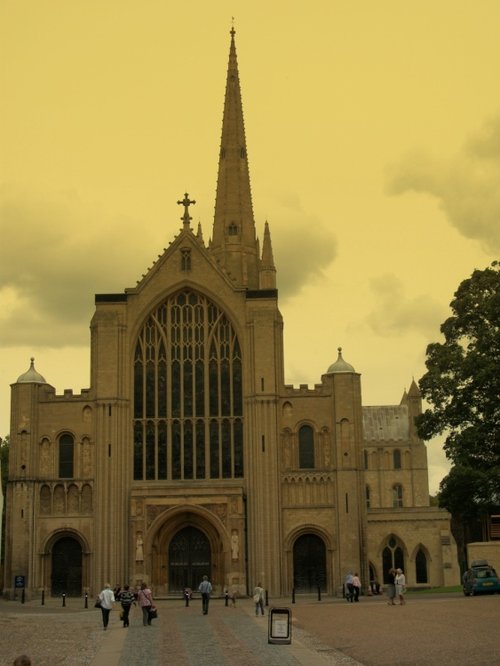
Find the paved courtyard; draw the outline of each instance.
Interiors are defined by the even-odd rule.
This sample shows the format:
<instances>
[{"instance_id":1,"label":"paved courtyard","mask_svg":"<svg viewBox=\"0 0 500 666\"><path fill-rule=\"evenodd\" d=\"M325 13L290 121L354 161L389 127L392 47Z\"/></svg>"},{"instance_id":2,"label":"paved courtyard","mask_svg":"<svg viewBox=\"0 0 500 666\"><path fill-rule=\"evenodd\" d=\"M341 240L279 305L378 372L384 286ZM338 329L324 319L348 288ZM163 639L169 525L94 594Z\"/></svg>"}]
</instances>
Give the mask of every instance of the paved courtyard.
<instances>
[{"instance_id":1,"label":"paved courtyard","mask_svg":"<svg viewBox=\"0 0 500 666\"><path fill-rule=\"evenodd\" d=\"M406 606L389 607L383 597L362 598L359 604L350 604L340 599L298 599L294 605L288 600L280 600L273 605L290 608L292 616L292 645L268 644L268 616L255 618L252 600L238 600L236 608L226 607L223 600L212 599L208 616L202 615L200 601L195 598L187 609L182 601L158 601L159 617L151 627L143 627L140 609L132 609L130 628L124 630L114 610L107 632L102 629L100 611L93 608L85 609L81 599L68 599L64 608L59 600L51 599L42 607L39 600L22 604L18 601L0 601L0 664L11 666L15 657L24 652L31 657L33 666L129 666L137 664L180 666L344 666L500 666L500 595L468 598L458 595L409 595Z\"/></svg>"}]
</instances>

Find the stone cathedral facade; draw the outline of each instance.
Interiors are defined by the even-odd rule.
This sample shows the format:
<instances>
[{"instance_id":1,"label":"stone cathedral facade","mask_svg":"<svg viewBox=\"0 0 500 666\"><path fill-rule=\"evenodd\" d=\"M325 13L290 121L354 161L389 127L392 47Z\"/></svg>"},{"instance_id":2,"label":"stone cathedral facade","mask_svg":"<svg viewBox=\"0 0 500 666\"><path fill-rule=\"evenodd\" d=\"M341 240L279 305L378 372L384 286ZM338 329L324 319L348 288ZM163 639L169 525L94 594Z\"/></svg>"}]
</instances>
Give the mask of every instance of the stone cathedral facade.
<instances>
[{"instance_id":1,"label":"stone cathedral facade","mask_svg":"<svg viewBox=\"0 0 500 666\"><path fill-rule=\"evenodd\" d=\"M209 574L217 594L229 589L245 595L259 580L272 596L317 592L339 594L346 572L358 570L365 585L371 580L382 582L390 565L403 567L410 587L459 583L456 549L446 512L429 505L426 447L416 434L414 418L421 410L421 397L414 382L398 406L362 406L360 374L339 355L313 388L284 384L283 322L278 305L277 274L267 222L260 245L254 222L234 32L231 36L213 227L209 242L191 224L189 195L183 197L183 229L135 286L118 293L97 294L91 326L91 387L75 395L70 389L59 395L33 365L12 384L11 439L8 482L4 595L12 597L22 579L27 595L96 593L106 582L136 585L146 579L157 596L179 596L185 587L197 588L203 574Z\"/></svg>"}]
</instances>

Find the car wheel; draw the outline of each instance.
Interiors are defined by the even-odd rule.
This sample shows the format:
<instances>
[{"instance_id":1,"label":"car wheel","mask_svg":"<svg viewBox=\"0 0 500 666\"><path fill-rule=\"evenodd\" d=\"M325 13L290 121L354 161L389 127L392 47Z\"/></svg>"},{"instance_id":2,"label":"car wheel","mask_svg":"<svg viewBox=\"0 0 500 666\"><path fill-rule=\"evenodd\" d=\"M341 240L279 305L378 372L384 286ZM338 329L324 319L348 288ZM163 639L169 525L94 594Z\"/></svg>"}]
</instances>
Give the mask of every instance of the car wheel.
<instances>
[{"instance_id":1,"label":"car wheel","mask_svg":"<svg viewBox=\"0 0 500 666\"><path fill-rule=\"evenodd\" d=\"M472 596L476 596L476 591L473 589L471 592Z\"/></svg>"}]
</instances>

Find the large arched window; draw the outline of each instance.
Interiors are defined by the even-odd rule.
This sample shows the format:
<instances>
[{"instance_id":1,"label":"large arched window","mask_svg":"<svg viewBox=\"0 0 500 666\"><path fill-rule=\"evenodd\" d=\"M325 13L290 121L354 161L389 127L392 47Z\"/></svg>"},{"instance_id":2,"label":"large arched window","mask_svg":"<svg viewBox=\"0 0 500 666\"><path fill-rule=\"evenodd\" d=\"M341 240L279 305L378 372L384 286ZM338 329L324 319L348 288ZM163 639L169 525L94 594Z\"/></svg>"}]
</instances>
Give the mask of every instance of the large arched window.
<instances>
[{"instance_id":1,"label":"large arched window","mask_svg":"<svg viewBox=\"0 0 500 666\"><path fill-rule=\"evenodd\" d=\"M314 433L312 427L308 425L302 425L299 430L299 468L304 469L311 469L315 467L314 458Z\"/></svg>"},{"instance_id":2,"label":"large arched window","mask_svg":"<svg viewBox=\"0 0 500 666\"><path fill-rule=\"evenodd\" d=\"M59 463L58 468L59 474L59 478L72 478L74 475L74 438L69 434L63 434L59 439Z\"/></svg>"},{"instance_id":3,"label":"large arched window","mask_svg":"<svg viewBox=\"0 0 500 666\"><path fill-rule=\"evenodd\" d=\"M382 553L382 566L384 583L388 583L389 581L388 573L390 568L401 568L405 573L404 551L401 543L392 535L388 539Z\"/></svg>"},{"instance_id":4,"label":"large arched window","mask_svg":"<svg viewBox=\"0 0 500 666\"><path fill-rule=\"evenodd\" d=\"M172 480L218 478L237 478L243 476L243 429L242 362L239 342L231 323L223 312L206 296L188 289L184 289L166 300L148 317L139 334L134 354L134 480Z\"/></svg>"}]
</instances>

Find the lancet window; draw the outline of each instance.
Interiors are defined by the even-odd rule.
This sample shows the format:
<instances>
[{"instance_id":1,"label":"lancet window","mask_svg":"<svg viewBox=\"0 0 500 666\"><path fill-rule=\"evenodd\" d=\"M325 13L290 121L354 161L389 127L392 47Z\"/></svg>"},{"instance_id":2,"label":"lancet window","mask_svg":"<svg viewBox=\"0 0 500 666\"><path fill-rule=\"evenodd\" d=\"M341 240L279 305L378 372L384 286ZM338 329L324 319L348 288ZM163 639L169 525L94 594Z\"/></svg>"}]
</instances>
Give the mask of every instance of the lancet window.
<instances>
[{"instance_id":1,"label":"lancet window","mask_svg":"<svg viewBox=\"0 0 500 666\"><path fill-rule=\"evenodd\" d=\"M167 299L148 317L139 334L135 349L134 366L134 480L179 480L239 478L243 476L243 431L242 364L240 344L233 326L223 311L203 294L185 288Z\"/></svg>"}]
</instances>

